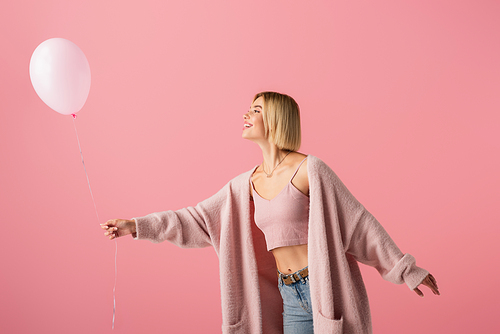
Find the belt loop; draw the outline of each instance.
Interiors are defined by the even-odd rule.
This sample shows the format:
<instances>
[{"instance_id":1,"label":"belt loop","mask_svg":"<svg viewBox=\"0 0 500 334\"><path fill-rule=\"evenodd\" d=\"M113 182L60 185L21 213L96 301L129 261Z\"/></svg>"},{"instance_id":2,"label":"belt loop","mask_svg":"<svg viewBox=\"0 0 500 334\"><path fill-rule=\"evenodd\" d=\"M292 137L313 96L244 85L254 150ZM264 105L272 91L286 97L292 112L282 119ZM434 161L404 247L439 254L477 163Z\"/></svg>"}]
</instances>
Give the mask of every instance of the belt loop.
<instances>
[{"instance_id":1,"label":"belt loop","mask_svg":"<svg viewBox=\"0 0 500 334\"><path fill-rule=\"evenodd\" d=\"M297 275L300 277L300 280L302 284L305 284L306 282L304 276L303 278L301 274Z\"/></svg>"},{"instance_id":2,"label":"belt loop","mask_svg":"<svg viewBox=\"0 0 500 334\"><path fill-rule=\"evenodd\" d=\"M305 284L308 282L305 280L307 280L309 276L309 272L308 267L307 267L303 269L300 274L302 283Z\"/></svg>"}]
</instances>

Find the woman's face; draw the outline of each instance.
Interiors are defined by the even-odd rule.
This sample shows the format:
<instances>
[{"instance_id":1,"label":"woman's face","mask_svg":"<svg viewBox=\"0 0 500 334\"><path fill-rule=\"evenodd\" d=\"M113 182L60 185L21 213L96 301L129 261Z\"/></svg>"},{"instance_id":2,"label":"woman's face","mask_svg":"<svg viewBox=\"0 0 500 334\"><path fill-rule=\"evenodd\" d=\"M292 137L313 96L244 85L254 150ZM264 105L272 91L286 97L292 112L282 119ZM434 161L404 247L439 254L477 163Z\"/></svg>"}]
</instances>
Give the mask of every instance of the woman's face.
<instances>
[{"instance_id":1,"label":"woman's face","mask_svg":"<svg viewBox=\"0 0 500 334\"><path fill-rule=\"evenodd\" d=\"M252 104L249 111L243 115L244 121L244 125L243 130L242 137L253 141L266 140L265 130L264 126L263 117L263 106L264 102L263 97L258 97Z\"/></svg>"}]
</instances>

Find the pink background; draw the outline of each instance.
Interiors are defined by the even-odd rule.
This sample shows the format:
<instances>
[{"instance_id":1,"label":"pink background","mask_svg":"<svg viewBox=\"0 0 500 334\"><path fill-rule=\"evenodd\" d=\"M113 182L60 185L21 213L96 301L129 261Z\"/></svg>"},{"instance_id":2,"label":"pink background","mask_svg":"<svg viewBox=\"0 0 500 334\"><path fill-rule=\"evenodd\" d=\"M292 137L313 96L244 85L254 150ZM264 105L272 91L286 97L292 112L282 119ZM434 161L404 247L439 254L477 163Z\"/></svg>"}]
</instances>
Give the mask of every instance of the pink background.
<instances>
[{"instance_id":1,"label":"pink background","mask_svg":"<svg viewBox=\"0 0 500 334\"><path fill-rule=\"evenodd\" d=\"M44 106L31 85L28 72L30 56L38 44L51 37L64 37L76 43L87 55L93 76L89 99L75 120L101 221L113 218L127 218L196 204L221 188L228 180L262 161L258 147L241 139L242 117L255 93L270 89L293 95L301 106L304 138L301 151L321 157L335 170L356 197L379 219L403 251L415 255L418 264L436 275L443 296L435 297L425 287L423 300L405 286L393 285L383 280L373 268L362 268L369 295L375 333L492 333L498 331L499 270L500 108L499 1L307 1L179 1L27 0L3 2L0 14L0 190L2 226L0 290L0 332L9 333L111 333L115 243L103 237L94 210L79 153L71 116L63 116ZM167 243L157 245L125 238L118 240L118 259L116 333L220 333L221 318L217 258L212 249L182 250Z\"/></svg>"}]
</instances>

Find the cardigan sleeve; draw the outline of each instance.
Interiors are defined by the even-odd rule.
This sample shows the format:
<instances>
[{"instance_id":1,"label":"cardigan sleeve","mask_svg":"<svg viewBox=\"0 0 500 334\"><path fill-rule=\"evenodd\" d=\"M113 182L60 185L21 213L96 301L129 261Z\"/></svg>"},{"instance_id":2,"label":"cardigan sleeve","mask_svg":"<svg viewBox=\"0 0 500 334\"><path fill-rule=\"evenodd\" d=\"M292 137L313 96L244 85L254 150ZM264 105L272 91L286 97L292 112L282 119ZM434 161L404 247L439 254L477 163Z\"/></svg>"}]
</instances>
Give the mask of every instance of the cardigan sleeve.
<instances>
[{"instance_id":1,"label":"cardigan sleeve","mask_svg":"<svg viewBox=\"0 0 500 334\"><path fill-rule=\"evenodd\" d=\"M172 210L153 213L142 217L134 218L136 225L137 235L135 239L144 240L149 240L154 243L162 242L166 240L177 246L184 248L198 248L212 246L216 243L218 243L220 230L219 225L221 211L224 205L229 189L226 185L216 194L192 207L187 207L179 210L173 211Z\"/></svg>"},{"instance_id":2,"label":"cardigan sleeve","mask_svg":"<svg viewBox=\"0 0 500 334\"><path fill-rule=\"evenodd\" d=\"M406 283L410 289L416 288L428 274L426 270L416 266L416 261L414 257L409 254L403 254L383 227L376 219L350 192L332 170L333 184L337 209L337 213L343 236L344 246L346 252L352 255L358 261L362 263L376 268L383 278L393 283L399 284Z\"/></svg>"},{"instance_id":3,"label":"cardigan sleeve","mask_svg":"<svg viewBox=\"0 0 500 334\"><path fill-rule=\"evenodd\" d=\"M366 209L362 208L355 228L350 238L347 250L347 252L354 256L357 261L376 268L384 279L393 283L399 284L406 283L411 290L415 289L430 272L417 266L415 258L409 254L403 254L389 235L379 222Z\"/></svg>"}]
</instances>

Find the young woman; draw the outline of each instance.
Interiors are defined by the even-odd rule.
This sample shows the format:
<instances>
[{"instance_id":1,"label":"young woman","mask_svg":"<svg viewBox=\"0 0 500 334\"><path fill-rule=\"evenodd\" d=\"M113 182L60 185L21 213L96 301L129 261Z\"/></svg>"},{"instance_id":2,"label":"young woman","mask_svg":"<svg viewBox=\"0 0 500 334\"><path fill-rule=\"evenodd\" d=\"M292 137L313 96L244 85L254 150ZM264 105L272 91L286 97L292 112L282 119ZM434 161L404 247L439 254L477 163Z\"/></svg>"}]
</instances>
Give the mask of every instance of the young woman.
<instances>
[{"instance_id":1,"label":"young woman","mask_svg":"<svg viewBox=\"0 0 500 334\"><path fill-rule=\"evenodd\" d=\"M243 137L256 143L262 151L263 159L261 164L233 179L215 195L193 207L156 213L130 220L114 219L101 225L110 239L132 234L135 239L146 239L156 242L167 240L181 247L198 247L213 246L219 257L224 333L371 333L371 322L367 296L357 261L375 267L385 279L398 284L405 283L419 295L424 295L417 287L422 283L439 296L436 280L425 270L416 266L414 258L408 254L403 254L378 222L351 194L332 170L318 158L298 153L301 140L299 106L290 96L273 92L265 92L255 95L250 109L244 116Z\"/></svg>"}]
</instances>

